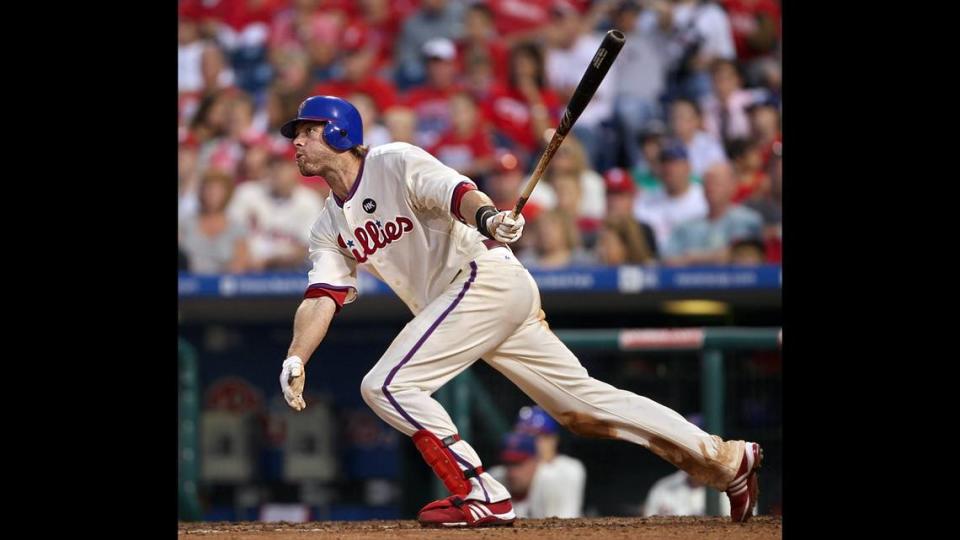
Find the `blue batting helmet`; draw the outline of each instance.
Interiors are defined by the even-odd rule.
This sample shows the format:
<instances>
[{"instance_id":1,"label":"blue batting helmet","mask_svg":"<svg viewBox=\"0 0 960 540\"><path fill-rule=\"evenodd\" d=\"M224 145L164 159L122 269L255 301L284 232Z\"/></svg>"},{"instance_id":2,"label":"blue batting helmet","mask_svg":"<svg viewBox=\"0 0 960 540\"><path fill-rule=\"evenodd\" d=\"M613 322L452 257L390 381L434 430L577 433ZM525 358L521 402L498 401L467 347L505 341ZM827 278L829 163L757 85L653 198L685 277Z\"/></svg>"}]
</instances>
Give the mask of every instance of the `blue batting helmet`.
<instances>
[{"instance_id":1,"label":"blue batting helmet","mask_svg":"<svg viewBox=\"0 0 960 540\"><path fill-rule=\"evenodd\" d=\"M538 434L556 434L559 430L559 424L542 408L538 406L529 407L524 407L520 410L515 428L517 431Z\"/></svg>"},{"instance_id":2,"label":"blue batting helmet","mask_svg":"<svg viewBox=\"0 0 960 540\"><path fill-rule=\"evenodd\" d=\"M363 143L363 130L361 117L357 109L350 103L340 98L332 96L312 96L303 101L299 107L297 117L285 123L280 130L282 135L290 139L295 138L297 124L302 121L326 122L323 129L323 136L326 143L336 150L345 151Z\"/></svg>"},{"instance_id":3,"label":"blue batting helmet","mask_svg":"<svg viewBox=\"0 0 960 540\"><path fill-rule=\"evenodd\" d=\"M536 456L537 454L535 436L529 433L516 432L512 432L505 436L501 449L500 459L503 463L510 464L516 464L521 463Z\"/></svg>"}]
</instances>

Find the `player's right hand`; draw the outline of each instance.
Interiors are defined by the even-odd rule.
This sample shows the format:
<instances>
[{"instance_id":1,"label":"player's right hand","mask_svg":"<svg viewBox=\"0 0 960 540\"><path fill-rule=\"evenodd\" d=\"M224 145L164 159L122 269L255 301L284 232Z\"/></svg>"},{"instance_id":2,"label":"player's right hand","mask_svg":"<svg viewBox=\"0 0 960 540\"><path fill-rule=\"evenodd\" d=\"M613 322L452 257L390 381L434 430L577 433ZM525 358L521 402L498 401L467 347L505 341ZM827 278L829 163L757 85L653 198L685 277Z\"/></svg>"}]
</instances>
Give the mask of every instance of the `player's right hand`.
<instances>
[{"instance_id":1,"label":"player's right hand","mask_svg":"<svg viewBox=\"0 0 960 540\"><path fill-rule=\"evenodd\" d=\"M509 244L517 241L521 235L525 224L525 220L522 213L515 218L512 217L512 211L505 210L488 218L486 224L487 229L495 240Z\"/></svg>"},{"instance_id":2,"label":"player's right hand","mask_svg":"<svg viewBox=\"0 0 960 540\"><path fill-rule=\"evenodd\" d=\"M305 380L305 368L301 359L297 356L292 356L284 361L280 378L280 382L284 398L293 409L300 411L307 406L302 396Z\"/></svg>"}]
</instances>

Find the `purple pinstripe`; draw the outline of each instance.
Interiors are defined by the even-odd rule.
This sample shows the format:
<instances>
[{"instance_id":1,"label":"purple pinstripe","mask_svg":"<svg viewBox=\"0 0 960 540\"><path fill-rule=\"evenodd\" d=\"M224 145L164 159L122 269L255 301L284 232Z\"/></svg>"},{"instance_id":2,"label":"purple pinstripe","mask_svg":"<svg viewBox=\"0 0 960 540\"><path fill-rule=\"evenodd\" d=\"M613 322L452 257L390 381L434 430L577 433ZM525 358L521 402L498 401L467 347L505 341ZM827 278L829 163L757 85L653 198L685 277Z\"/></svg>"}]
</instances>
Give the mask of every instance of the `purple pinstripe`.
<instances>
[{"instance_id":1,"label":"purple pinstripe","mask_svg":"<svg viewBox=\"0 0 960 540\"><path fill-rule=\"evenodd\" d=\"M389 391L388 387L401 367L407 363L422 346L429 337L463 298L476 278L477 272L477 266L475 262L470 262L471 273L457 297L420 338L414 346L404 357L389 373L381 389L388 400L401 416L417 429L422 430L426 429L414 419L402 408ZM456 460L469 469L475 468L469 462L450 450ZM490 502L489 496L479 475L477 479L486 498L486 502Z\"/></svg>"}]
</instances>

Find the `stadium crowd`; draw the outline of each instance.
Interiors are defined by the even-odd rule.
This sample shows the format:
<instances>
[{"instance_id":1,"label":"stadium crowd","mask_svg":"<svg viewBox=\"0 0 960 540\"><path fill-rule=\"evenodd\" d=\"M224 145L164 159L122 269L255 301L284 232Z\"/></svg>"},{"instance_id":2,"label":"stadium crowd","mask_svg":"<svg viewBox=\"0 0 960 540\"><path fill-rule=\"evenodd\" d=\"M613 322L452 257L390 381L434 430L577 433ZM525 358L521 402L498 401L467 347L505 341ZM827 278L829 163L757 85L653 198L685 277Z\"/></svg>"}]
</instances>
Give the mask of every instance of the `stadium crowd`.
<instances>
[{"instance_id":1,"label":"stadium crowd","mask_svg":"<svg viewBox=\"0 0 960 540\"><path fill-rule=\"evenodd\" d=\"M626 44L611 71L561 147L524 210L529 227L514 249L529 268L561 268L573 265L661 264L674 266L779 263L781 250L780 5L778 0L180 0L178 37L179 239L180 269L198 273L250 272L305 269L310 228L330 190L322 179L301 177L293 159L294 147L278 130L307 96L322 94L344 97L360 109L368 147L399 140L422 146L447 165L472 178L501 208L511 208L605 32L614 27L626 33Z\"/></svg>"}]
</instances>

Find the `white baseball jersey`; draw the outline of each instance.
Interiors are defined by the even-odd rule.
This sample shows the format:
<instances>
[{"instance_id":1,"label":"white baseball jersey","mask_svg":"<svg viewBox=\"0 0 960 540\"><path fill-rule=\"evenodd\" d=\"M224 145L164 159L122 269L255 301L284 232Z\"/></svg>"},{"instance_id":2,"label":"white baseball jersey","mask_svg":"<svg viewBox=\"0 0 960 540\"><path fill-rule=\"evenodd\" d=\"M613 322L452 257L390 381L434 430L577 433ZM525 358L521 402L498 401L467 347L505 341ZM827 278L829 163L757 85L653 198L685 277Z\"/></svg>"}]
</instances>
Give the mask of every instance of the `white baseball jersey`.
<instances>
[{"instance_id":1,"label":"white baseball jersey","mask_svg":"<svg viewBox=\"0 0 960 540\"><path fill-rule=\"evenodd\" d=\"M356 265L363 264L374 275L386 283L415 314L445 290L463 266L486 251L479 233L454 217L453 213L459 205L457 196L477 187L471 180L445 165L421 148L406 143L398 142L379 146L369 151L356 182L344 201L332 193L311 231L310 252L313 268L309 275L310 287L323 288L328 285L337 290L349 289L345 303L353 302L357 295Z\"/></svg>"},{"instance_id":2,"label":"white baseball jersey","mask_svg":"<svg viewBox=\"0 0 960 540\"><path fill-rule=\"evenodd\" d=\"M706 515L706 500L707 492L705 486L692 487L689 482L689 476L683 471L678 471L657 481L650 490L644 505L644 516L702 516ZM720 496L720 515L730 515L730 505L727 497Z\"/></svg>"},{"instance_id":3,"label":"white baseball jersey","mask_svg":"<svg viewBox=\"0 0 960 540\"><path fill-rule=\"evenodd\" d=\"M580 460L559 453L551 461L538 463L526 499L513 501L514 510L519 518L574 518L581 517L585 490L586 472L584 465ZM500 482L505 482L507 473L505 466L498 466L490 468L490 474Z\"/></svg>"},{"instance_id":4,"label":"white baseball jersey","mask_svg":"<svg viewBox=\"0 0 960 540\"><path fill-rule=\"evenodd\" d=\"M449 415L431 394L480 358L502 373L573 433L616 438L643 445L717 489L725 489L735 476L744 454L745 441L725 441L704 432L677 413L650 400L591 378L572 352L544 324L537 284L508 248L491 244L458 216L461 197L475 185L419 148L405 143L390 143L370 150L347 197L343 201L331 194L311 231L310 257L313 263L306 297L329 296L340 306L357 298L357 264L362 264L388 285L415 314L360 383L361 397L380 418L408 436L426 430L442 440L458 433ZM487 472L475 470L483 464L472 446L463 438L446 446L472 485L465 498L494 503L510 498L508 490Z\"/></svg>"}]
</instances>

